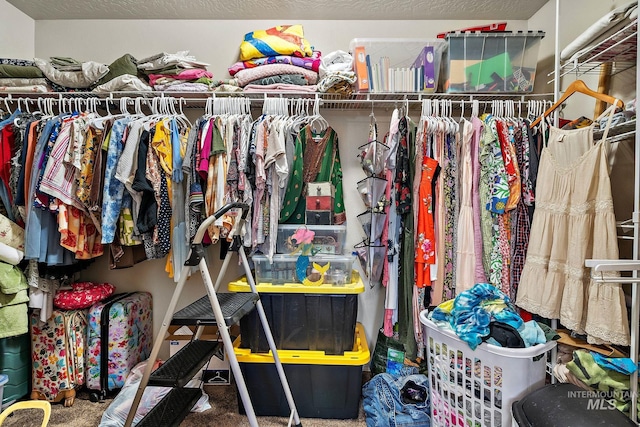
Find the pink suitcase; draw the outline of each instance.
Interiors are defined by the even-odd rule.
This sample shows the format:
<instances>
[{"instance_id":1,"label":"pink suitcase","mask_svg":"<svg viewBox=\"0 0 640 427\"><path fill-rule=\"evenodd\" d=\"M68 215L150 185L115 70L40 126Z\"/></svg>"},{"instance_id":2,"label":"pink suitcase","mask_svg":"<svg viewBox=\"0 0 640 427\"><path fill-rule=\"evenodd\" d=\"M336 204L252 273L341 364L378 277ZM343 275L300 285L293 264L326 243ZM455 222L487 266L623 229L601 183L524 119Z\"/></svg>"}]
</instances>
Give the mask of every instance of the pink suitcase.
<instances>
[{"instance_id":1,"label":"pink suitcase","mask_svg":"<svg viewBox=\"0 0 640 427\"><path fill-rule=\"evenodd\" d=\"M64 398L64 406L73 406L77 388L85 384L85 359L84 354L87 329L87 316L88 310L59 310L55 309L47 322L41 322L38 315L32 313L30 317L31 346L32 360L32 386L31 399L47 400L51 402L61 402Z\"/></svg>"},{"instance_id":2,"label":"pink suitcase","mask_svg":"<svg viewBox=\"0 0 640 427\"><path fill-rule=\"evenodd\" d=\"M120 389L132 368L138 363L148 358L153 343L152 306L152 298L150 293L144 292L134 292L113 295L107 299L95 304L89 309L88 322L88 340L86 353L87 375L86 387L98 393L92 393L91 399L95 401L104 399L109 391ZM107 353L109 357L101 357Z\"/></svg>"}]
</instances>

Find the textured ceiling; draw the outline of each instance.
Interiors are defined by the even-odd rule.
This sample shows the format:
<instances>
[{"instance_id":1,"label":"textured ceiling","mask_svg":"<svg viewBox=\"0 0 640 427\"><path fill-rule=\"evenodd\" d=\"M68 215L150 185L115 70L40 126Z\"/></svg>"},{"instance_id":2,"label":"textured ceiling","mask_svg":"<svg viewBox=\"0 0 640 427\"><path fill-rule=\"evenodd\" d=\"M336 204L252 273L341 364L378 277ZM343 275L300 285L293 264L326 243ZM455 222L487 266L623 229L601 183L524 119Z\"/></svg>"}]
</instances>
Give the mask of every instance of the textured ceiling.
<instances>
[{"instance_id":1,"label":"textured ceiling","mask_svg":"<svg viewBox=\"0 0 640 427\"><path fill-rule=\"evenodd\" d=\"M207 19L228 20L267 19L344 20L425 20L474 19L495 21L500 20L527 20L549 0L368 0L246 0L238 2L234 1L204 0L6 0L11 4L35 20L57 19Z\"/></svg>"}]
</instances>

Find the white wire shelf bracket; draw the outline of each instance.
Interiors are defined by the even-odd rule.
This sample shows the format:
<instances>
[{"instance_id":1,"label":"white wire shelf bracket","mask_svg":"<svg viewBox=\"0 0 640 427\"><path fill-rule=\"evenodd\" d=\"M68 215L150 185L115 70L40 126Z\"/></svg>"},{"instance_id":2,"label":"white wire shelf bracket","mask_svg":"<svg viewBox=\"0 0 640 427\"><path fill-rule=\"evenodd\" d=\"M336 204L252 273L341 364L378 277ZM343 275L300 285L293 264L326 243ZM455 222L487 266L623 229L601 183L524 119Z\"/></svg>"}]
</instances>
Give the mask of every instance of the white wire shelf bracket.
<instances>
[{"instance_id":1,"label":"white wire shelf bracket","mask_svg":"<svg viewBox=\"0 0 640 427\"><path fill-rule=\"evenodd\" d=\"M621 259L617 260L607 259L587 259L585 262L585 266L592 269L591 272L591 277L595 282L604 283L613 283L636 284L640 283L640 277L638 274L640 271L640 260L634 259ZM622 277L611 273L616 272L632 272L634 277Z\"/></svg>"}]
</instances>

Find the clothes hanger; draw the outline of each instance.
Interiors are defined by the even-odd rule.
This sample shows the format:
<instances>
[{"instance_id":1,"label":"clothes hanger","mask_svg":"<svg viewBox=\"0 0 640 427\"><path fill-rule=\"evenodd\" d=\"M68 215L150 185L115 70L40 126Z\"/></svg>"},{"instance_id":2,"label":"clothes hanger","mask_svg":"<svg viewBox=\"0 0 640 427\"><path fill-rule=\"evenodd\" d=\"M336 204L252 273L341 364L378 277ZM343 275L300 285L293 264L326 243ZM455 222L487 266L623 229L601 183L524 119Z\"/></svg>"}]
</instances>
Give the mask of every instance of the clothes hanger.
<instances>
[{"instance_id":1,"label":"clothes hanger","mask_svg":"<svg viewBox=\"0 0 640 427\"><path fill-rule=\"evenodd\" d=\"M313 105L313 115L309 123L313 133L322 133L326 131L329 126L327 121L320 112L320 104L321 100L317 97L316 98Z\"/></svg>"},{"instance_id":2,"label":"clothes hanger","mask_svg":"<svg viewBox=\"0 0 640 427\"><path fill-rule=\"evenodd\" d=\"M620 108L624 108L624 102L606 94L596 92L588 88L584 81L580 80L572 82L559 100L555 103L533 122L530 126L532 128L540 122L542 118L546 117L564 103L567 98L577 92L585 94L610 104L615 104Z\"/></svg>"}]
</instances>

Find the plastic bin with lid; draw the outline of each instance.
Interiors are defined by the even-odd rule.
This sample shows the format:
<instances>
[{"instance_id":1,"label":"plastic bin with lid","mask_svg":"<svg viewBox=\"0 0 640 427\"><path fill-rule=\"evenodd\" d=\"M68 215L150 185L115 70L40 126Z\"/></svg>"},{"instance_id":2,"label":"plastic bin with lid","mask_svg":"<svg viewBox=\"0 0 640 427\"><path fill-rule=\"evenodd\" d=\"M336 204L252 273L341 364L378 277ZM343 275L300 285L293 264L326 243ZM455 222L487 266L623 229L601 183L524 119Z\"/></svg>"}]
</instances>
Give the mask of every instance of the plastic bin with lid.
<instances>
[{"instance_id":1,"label":"plastic bin with lid","mask_svg":"<svg viewBox=\"0 0 640 427\"><path fill-rule=\"evenodd\" d=\"M495 93L499 92L518 93L532 93L535 80L540 42L546 33L540 31L530 32L459 32L446 34L446 39L449 44L446 63L447 77L444 85L448 93L457 92L482 92Z\"/></svg>"},{"instance_id":2,"label":"plastic bin with lid","mask_svg":"<svg viewBox=\"0 0 640 427\"><path fill-rule=\"evenodd\" d=\"M355 38L350 41L350 52L354 57L354 67L359 80L356 84L357 90L377 93L392 92L437 92L440 72L442 55L447 46L446 42L440 39L418 38ZM368 85L362 85L363 78L367 79Z\"/></svg>"},{"instance_id":3,"label":"plastic bin with lid","mask_svg":"<svg viewBox=\"0 0 640 427\"><path fill-rule=\"evenodd\" d=\"M314 254L321 255L341 255L344 253L347 231L346 225L311 225L289 224L279 224L278 229L276 251L279 254L295 254L299 249L300 245L296 243L292 236L302 227L306 228L314 233L311 250Z\"/></svg>"},{"instance_id":4,"label":"plastic bin with lid","mask_svg":"<svg viewBox=\"0 0 640 427\"><path fill-rule=\"evenodd\" d=\"M287 350L316 350L323 351L327 354L341 354L352 349L354 340L356 322L358 311L358 295L364 292L364 285L357 271L352 274L353 282L340 286L328 284L313 286L296 283L277 285L266 283L256 285L277 348ZM268 352L269 348L257 311L254 310L240 320L240 348L249 348L253 353ZM228 289L232 292L249 292L251 288L244 277L228 284Z\"/></svg>"},{"instance_id":5,"label":"plastic bin with lid","mask_svg":"<svg viewBox=\"0 0 640 427\"><path fill-rule=\"evenodd\" d=\"M423 310L419 315L425 338L431 401L431 423L432 427L457 426L510 427L512 423L511 406L514 401L545 385L547 354L555 345L555 341L524 348L508 348L482 343L474 351L452 331L440 328L428 318L428 310Z\"/></svg>"},{"instance_id":6,"label":"plastic bin with lid","mask_svg":"<svg viewBox=\"0 0 640 427\"><path fill-rule=\"evenodd\" d=\"M341 355L329 355L322 351L302 350L278 350L278 355L284 369L299 415L306 418L343 419L351 419L358 418L361 394L363 366L369 363L370 355L363 326L357 323L355 337L350 351L346 351ZM248 349L239 348L240 338L234 342L234 350L242 372L256 415L261 416L289 416L290 411L280 384L272 353L253 353ZM240 398L238 399L240 413L245 412Z\"/></svg>"},{"instance_id":7,"label":"plastic bin with lid","mask_svg":"<svg viewBox=\"0 0 640 427\"><path fill-rule=\"evenodd\" d=\"M298 260L299 255L288 255L278 254L273 256L272 261L265 255L255 255L251 257L255 267L255 282L261 284L265 283L280 284L303 283L313 285L329 284L334 285L342 285L353 282L353 264L355 260L355 255L320 255L308 257L308 263L304 264Z\"/></svg>"}]
</instances>

